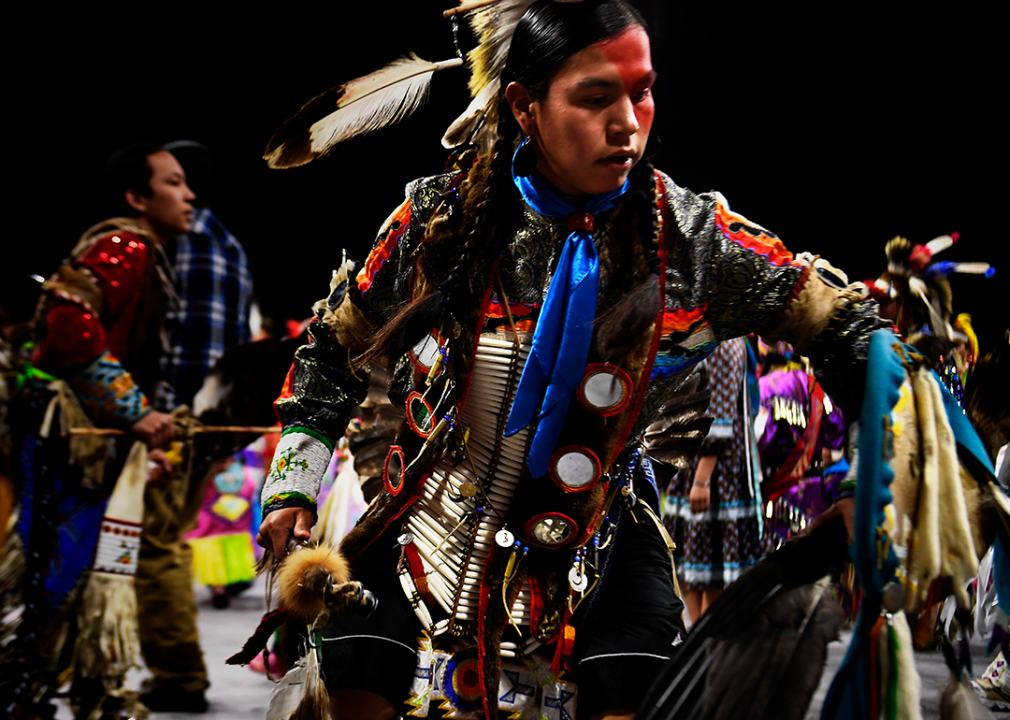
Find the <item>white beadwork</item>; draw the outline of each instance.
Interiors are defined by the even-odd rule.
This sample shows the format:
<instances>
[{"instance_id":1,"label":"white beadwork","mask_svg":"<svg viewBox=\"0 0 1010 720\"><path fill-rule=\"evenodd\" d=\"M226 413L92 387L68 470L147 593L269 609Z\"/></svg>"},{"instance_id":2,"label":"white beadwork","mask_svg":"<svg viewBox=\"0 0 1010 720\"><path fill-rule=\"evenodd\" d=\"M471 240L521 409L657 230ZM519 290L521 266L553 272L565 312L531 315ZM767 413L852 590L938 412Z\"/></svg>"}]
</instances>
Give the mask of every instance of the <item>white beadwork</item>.
<instances>
[{"instance_id":1,"label":"white beadwork","mask_svg":"<svg viewBox=\"0 0 1010 720\"><path fill-rule=\"evenodd\" d=\"M308 434L295 431L284 434L279 442L261 493L261 501L265 507L274 496L289 493L299 493L314 500L318 495L319 486L331 459L332 452L323 442Z\"/></svg>"}]
</instances>

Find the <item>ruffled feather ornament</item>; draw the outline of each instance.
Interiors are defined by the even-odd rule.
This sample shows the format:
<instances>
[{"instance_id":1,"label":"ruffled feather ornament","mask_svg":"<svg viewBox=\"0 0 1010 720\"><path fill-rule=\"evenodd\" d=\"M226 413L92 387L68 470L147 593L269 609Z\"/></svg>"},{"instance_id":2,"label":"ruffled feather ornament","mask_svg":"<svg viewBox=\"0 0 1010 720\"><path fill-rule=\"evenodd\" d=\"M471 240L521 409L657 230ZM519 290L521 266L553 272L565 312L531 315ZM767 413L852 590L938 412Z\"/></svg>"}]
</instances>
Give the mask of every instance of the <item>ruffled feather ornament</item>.
<instances>
[{"instance_id":1,"label":"ruffled feather ornament","mask_svg":"<svg viewBox=\"0 0 1010 720\"><path fill-rule=\"evenodd\" d=\"M477 44L467 55L471 74L469 89L473 100L466 110L449 127L442 139L443 147L453 148L470 143L476 144L482 151L491 147L496 139L494 129L497 123L497 108L500 90L500 77L505 65L515 28L533 0L474 0L447 11L442 15L455 19L460 13L466 15Z\"/></svg>"}]
</instances>

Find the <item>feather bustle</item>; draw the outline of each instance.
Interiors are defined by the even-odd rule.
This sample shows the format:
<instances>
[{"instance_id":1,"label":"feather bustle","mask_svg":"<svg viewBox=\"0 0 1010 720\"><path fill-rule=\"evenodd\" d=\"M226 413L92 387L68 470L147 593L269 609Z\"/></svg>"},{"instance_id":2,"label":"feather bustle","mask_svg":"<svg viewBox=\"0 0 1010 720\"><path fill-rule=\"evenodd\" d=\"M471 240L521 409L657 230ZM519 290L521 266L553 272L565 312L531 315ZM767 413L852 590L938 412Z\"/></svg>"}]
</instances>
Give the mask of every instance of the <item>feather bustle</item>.
<instances>
[{"instance_id":1,"label":"feather bustle","mask_svg":"<svg viewBox=\"0 0 1010 720\"><path fill-rule=\"evenodd\" d=\"M766 720L802 719L823 670L827 642L836 638L843 614L823 588L823 576L842 567L847 555L846 531L840 518L834 518L807 534L793 539L733 583L700 619L674 657L660 673L638 710L639 720L719 720L742 717ZM741 672L727 673L724 668L739 668Z\"/></svg>"}]
</instances>

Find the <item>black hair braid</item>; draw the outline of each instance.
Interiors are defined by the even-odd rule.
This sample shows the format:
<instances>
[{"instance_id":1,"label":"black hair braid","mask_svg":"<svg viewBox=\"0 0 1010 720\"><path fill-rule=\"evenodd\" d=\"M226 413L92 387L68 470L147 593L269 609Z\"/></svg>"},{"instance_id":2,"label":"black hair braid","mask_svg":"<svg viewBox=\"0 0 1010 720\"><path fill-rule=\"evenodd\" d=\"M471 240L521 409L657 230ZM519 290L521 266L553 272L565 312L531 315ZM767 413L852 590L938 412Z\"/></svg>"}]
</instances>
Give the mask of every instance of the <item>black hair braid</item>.
<instances>
[{"instance_id":1,"label":"black hair braid","mask_svg":"<svg viewBox=\"0 0 1010 720\"><path fill-rule=\"evenodd\" d=\"M659 207L656 183L657 181L654 167L648 158L643 158L636 169L643 180L638 194L644 200L638 214L639 236L642 240L650 273L658 275L660 271L658 249L660 224L659 215Z\"/></svg>"},{"instance_id":2,"label":"black hair braid","mask_svg":"<svg viewBox=\"0 0 1010 720\"><path fill-rule=\"evenodd\" d=\"M475 311L487 284L492 265L499 256L506 233L492 222L491 218L500 213L503 196L508 196L508 188L499 188L499 184L510 175L509 164L512 143L502 131L504 123L499 122L499 136L494 145L484 188L471 188L471 192L482 191L469 228L461 228L460 236L465 236L457 255L458 260L438 288L446 298L446 306L457 323Z\"/></svg>"},{"instance_id":3,"label":"black hair braid","mask_svg":"<svg viewBox=\"0 0 1010 720\"><path fill-rule=\"evenodd\" d=\"M641 334L650 327L659 311L659 265L657 247L659 228L657 210L654 169L647 160L642 160L632 172L632 183L626 200L633 205L635 211L636 231L644 252L649 274L626 294L620 301L597 319L596 351L606 361L622 366L625 360L636 348ZM624 254L630 255L634 248L623 249Z\"/></svg>"},{"instance_id":4,"label":"black hair braid","mask_svg":"<svg viewBox=\"0 0 1010 720\"><path fill-rule=\"evenodd\" d=\"M370 347L353 360L354 367L361 367L383 359L391 366L432 329L444 321L443 313L447 310L454 321L464 325L469 315L475 312L482 292L486 287L491 265L499 254L503 233L496 230L489 220L499 197L498 180L502 174L501 164L509 157L510 142L500 139L495 145L490 163L485 187L471 188L471 192L481 192L471 224L459 228L444 250L440 248L436 257L421 258L422 267L426 260L434 266L444 257L456 258L456 262L434 289L409 303L379 329ZM438 277L436 267L427 267L428 277Z\"/></svg>"}]
</instances>

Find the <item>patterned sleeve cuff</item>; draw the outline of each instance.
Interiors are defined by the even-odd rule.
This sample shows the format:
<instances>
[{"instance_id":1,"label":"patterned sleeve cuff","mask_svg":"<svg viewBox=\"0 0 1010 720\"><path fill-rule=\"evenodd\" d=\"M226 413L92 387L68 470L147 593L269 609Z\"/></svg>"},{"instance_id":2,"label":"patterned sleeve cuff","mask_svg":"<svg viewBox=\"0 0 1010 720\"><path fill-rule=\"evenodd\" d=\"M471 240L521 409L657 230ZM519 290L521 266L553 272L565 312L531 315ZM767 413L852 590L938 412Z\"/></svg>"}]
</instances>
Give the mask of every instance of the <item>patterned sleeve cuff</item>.
<instances>
[{"instance_id":1,"label":"patterned sleeve cuff","mask_svg":"<svg viewBox=\"0 0 1010 720\"><path fill-rule=\"evenodd\" d=\"M706 437L703 440L699 452L702 455L720 455L726 443L733 436L733 421L730 419L716 418L713 422Z\"/></svg>"},{"instance_id":2,"label":"patterned sleeve cuff","mask_svg":"<svg viewBox=\"0 0 1010 720\"><path fill-rule=\"evenodd\" d=\"M148 414L152 410L146 397L137 386L131 376L112 353L107 350L75 377L68 381L82 406L97 426L131 427Z\"/></svg>"},{"instance_id":3,"label":"patterned sleeve cuff","mask_svg":"<svg viewBox=\"0 0 1010 720\"><path fill-rule=\"evenodd\" d=\"M715 439L730 439L733 435L733 419L718 418L714 419L706 439L710 438Z\"/></svg>"},{"instance_id":4,"label":"patterned sleeve cuff","mask_svg":"<svg viewBox=\"0 0 1010 720\"><path fill-rule=\"evenodd\" d=\"M261 502L264 514L286 507L303 507L314 511L320 485L333 453L333 448L325 436L304 427L288 427L282 434L261 494Z\"/></svg>"}]
</instances>

